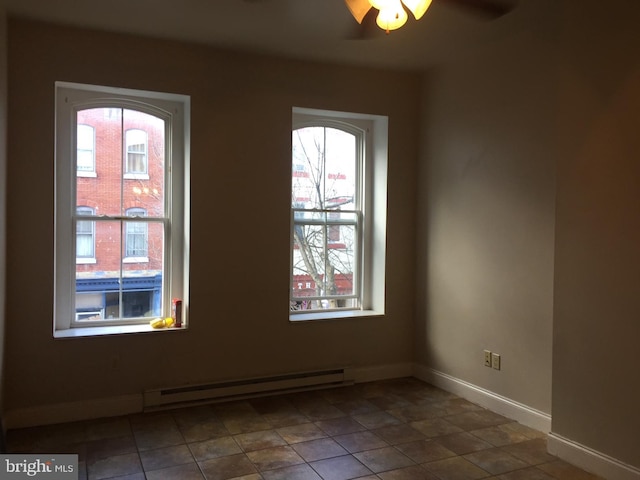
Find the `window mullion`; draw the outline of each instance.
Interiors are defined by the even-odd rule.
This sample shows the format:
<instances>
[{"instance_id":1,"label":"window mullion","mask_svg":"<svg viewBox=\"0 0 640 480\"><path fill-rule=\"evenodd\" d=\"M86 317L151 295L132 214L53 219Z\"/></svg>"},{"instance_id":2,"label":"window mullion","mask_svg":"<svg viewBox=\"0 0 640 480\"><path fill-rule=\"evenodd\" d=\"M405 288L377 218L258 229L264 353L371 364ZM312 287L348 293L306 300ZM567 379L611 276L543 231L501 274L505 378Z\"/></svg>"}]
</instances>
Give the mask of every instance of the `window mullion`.
<instances>
[{"instance_id":1,"label":"window mullion","mask_svg":"<svg viewBox=\"0 0 640 480\"><path fill-rule=\"evenodd\" d=\"M119 190L120 196L120 204L118 216L124 216L124 175L126 171L127 154L126 151L125 124L125 109L120 107L120 153L121 157L120 162L121 167L120 174L120 186ZM123 290L124 286L123 271L123 262L126 236L124 224L124 220L120 219L119 222L120 235L119 250L120 248L119 259L118 301L118 319L124 319L124 299Z\"/></svg>"}]
</instances>

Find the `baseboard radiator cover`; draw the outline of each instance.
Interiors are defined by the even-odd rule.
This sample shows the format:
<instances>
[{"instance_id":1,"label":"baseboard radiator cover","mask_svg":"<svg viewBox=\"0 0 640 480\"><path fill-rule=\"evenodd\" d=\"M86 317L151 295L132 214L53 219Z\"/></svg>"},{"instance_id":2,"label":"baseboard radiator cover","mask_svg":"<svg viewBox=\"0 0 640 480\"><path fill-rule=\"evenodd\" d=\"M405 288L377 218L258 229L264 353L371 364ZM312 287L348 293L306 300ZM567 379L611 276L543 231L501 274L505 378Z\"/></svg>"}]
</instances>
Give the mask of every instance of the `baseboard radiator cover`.
<instances>
[{"instance_id":1,"label":"baseboard radiator cover","mask_svg":"<svg viewBox=\"0 0 640 480\"><path fill-rule=\"evenodd\" d=\"M296 392L352 385L354 382L346 368L290 373L270 376L197 384L166 388L146 390L143 394L144 410L168 408L190 404L220 402L229 400Z\"/></svg>"}]
</instances>

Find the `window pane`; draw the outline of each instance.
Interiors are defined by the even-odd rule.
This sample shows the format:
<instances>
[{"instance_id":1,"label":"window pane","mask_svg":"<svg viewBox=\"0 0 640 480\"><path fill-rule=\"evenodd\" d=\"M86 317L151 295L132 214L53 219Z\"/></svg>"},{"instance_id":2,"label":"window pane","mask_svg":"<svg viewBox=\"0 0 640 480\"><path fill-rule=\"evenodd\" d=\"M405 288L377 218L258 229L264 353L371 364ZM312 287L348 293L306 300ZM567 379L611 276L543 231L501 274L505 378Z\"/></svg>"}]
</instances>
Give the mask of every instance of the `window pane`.
<instances>
[{"instance_id":1,"label":"window pane","mask_svg":"<svg viewBox=\"0 0 640 480\"><path fill-rule=\"evenodd\" d=\"M95 143L94 148L96 177L76 176L76 202L78 206L87 204L96 205L95 210L97 215L119 216L124 214L123 206L143 208L151 216L160 217L164 216L165 163L165 121L147 113L127 109L109 108L82 109L77 114L77 122L95 131ZM123 168L126 164L133 172L143 174L140 178L127 178ZM79 150L78 159L83 154Z\"/></svg>"},{"instance_id":2,"label":"window pane","mask_svg":"<svg viewBox=\"0 0 640 480\"><path fill-rule=\"evenodd\" d=\"M337 129L330 128L326 130L326 147L325 151L327 179L325 185L325 208L330 209L339 207L343 209L353 209L356 196L356 137L352 134Z\"/></svg>"},{"instance_id":3,"label":"window pane","mask_svg":"<svg viewBox=\"0 0 640 480\"><path fill-rule=\"evenodd\" d=\"M77 111L77 122L93 129L95 133L95 167L96 177L76 176L76 205L90 205L95 206L95 215L121 215L120 209L122 166L122 109L93 108Z\"/></svg>"},{"instance_id":4,"label":"window pane","mask_svg":"<svg viewBox=\"0 0 640 480\"><path fill-rule=\"evenodd\" d=\"M161 315L162 281L164 253L164 223L144 220L120 221L107 218L122 215L147 219L151 216L163 218L165 213L164 196L165 173L164 142L164 120L145 113L121 108L97 108L77 111L78 132L78 149L89 146L89 130L95 156L95 177L76 176L76 200L78 215L87 214L105 216L105 220L87 221L76 220L76 256L96 258L94 263L77 263L76 268L76 321L85 322ZM128 178L122 167L145 173L144 177ZM96 205L95 209L80 206L87 204Z\"/></svg>"},{"instance_id":5,"label":"window pane","mask_svg":"<svg viewBox=\"0 0 640 480\"><path fill-rule=\"evenodd\" d=\"M96 221L95 224L97 264L76 264L76 303L75 307L76 317L83 320L88 319L93 321L104 317L104 313L100 318L96 315L79 315L84 312L90 312L103 311L105 306L104 301L104 294L108 291L119 290L120 269L119 265L120 237L120 221Z\"/></svg>"},{"instance_id":6,"label":"window pane","mask_svg":"<svg viewBox=\"0 0 640 480\"><path fill-rule=\"evenodd\" d=\"M351 296L356 294L354 278L357 227L355 223L355 214L348 214L345 218L335 219L336 223L329 222L327 214L325 223L316 224L297 221L294 227L294 236L292 284L294 298L309 297ZM309 308L338 308L346 305L330 298L325 301L315 299ZM333 242L332 237L341 239Z\"/></svg>"},{"instance_id":7,"label":"window pane","mask_svg":"<svg viewBox=\"0 0 640 480\"><path fill-rule=\"evenodd\" d=\"M132 110L124 110L123 128L125 132L126 170L123 181L123 201L128 209L137 208L144 210L149 217L165 217L164 204L165 169L165 122L161 119L145 113ZM135 178L129 178L126 174L145 174Z\"/></svg>"},{"instance_id":8,"label":"window pane","mask_svg":"<svg viewBox=\"0 0 640 480\"><path fill-rule=\"evenodd\" d=\"M115 221L95 221L97 242L96 249L97 265L76 264L76 321L89 322L122 318L136 318L162 315L162 275L163 227L161 223L153 223L148 229L154 237L155 250L146 263L127 263L123 254L124 245L120 238L126 236L127 224L134 224L147 230L147 223Z\"/></svg>"},{"instance_id":9,"label":"window pane","mask_svg":"<svg viewBox=\"0 0 640 480\"><path fill-rule=\"evenodd\" d=\"M357 255L359 230L358 226L360 201L357 196L359 155L356 135L336 128L317 126L297 129L293 131L292 146L292 177L293 239L291 283L292 287L291 308L295 310L314 310L340 308L359 308Z\"/></svg>"},{"instance_id":10,"label":"window pane","mask_svg":"<svg viewBox=\"0 0 640 480\"><path fill-rule=\"evenodd\" d=\"M314 209L334 208L341 205L345 209L353 209L356 193L356 166L357 162L356 139L355 135L334 128L320 127L305 127L294 131L292 141L293 162L292 167L292 203L303 204L303 208Z\"/></svg>"},{"instance_id":11,"label":"window pane","mask_svg":"<svg viewBox=\"0 0 640 480\"><path fill-rule=\"evenodd\" d=\"M156 222L138 222L126 221L123 226L123 235L127 244L121 260L123 295L121 301L123 318L131 318L155 316L162 316L162 288L164 237L163 224Z\"/></svg>"}]
</instances>

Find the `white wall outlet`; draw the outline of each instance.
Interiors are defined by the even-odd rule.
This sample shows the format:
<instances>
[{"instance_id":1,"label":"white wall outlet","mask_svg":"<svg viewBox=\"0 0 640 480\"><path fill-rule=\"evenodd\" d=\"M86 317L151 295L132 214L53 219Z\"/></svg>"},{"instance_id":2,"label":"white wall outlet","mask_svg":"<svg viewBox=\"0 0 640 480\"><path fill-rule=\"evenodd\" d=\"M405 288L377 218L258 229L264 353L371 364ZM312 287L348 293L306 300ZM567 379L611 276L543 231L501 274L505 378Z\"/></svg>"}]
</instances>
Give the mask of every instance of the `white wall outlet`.
<instances>
[{"instance_id":1,"label":"white wall outlet","mask_svg":"<svg viewBox=\"0 0 640 480\"><path fill-rule=\"evenodd\" d=\"M493 369L500 370L501 368L501 359L500 355L496 353L492 353L491 356L491 365Z\"/></svg>"},{"instance_id":2,"label":"white wall outlet","mask_svg":"<svg viewBox=\"0 0 640 480\"><path fill-rule=\"evenodd\" d=\"M484 350L484 366L487 367L491 367L492 365L492 352L488 350Z\"/></svg>"}]
</instances>

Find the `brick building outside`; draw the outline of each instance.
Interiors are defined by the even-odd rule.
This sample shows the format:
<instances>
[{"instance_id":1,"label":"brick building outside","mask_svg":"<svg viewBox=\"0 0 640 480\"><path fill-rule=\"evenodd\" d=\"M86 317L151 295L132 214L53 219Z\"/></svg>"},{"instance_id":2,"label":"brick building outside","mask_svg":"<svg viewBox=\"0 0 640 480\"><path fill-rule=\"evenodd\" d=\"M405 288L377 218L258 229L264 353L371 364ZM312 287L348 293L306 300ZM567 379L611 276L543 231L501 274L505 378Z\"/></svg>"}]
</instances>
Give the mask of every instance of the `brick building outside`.
<instances>
[{"instance_id":1,"label":"brick building outside","mask_svg":"<svg viewBox=\"0 0 640 480\"><path fill-rule=\"evenodd\" d=\"M165 179L165 158L164 121L146 113L122 108L92 108L78 111L77 122L76 210L78 216L76 227L76 321L85 321L114 318L133 318L161 315L161 307L164 245L163 230ZM158 218L157 222L139 221L135 219ZM80 220L84 215L95 217L86 221ZM111 220L101 220L102 215L110 216Z\"/></svg>"}]
</instances>

